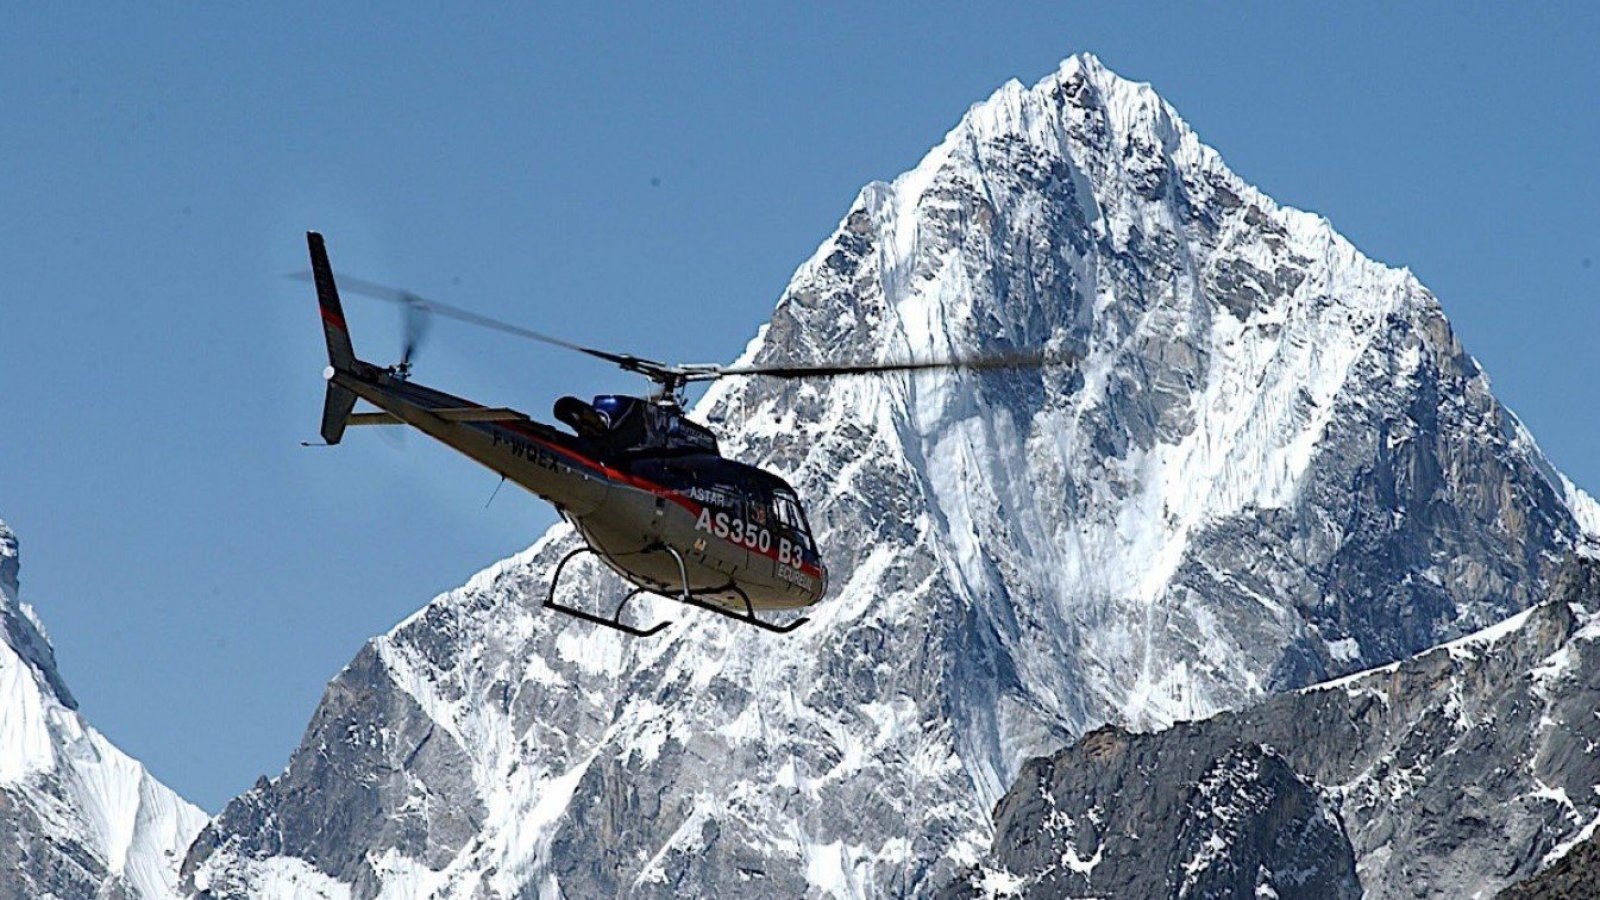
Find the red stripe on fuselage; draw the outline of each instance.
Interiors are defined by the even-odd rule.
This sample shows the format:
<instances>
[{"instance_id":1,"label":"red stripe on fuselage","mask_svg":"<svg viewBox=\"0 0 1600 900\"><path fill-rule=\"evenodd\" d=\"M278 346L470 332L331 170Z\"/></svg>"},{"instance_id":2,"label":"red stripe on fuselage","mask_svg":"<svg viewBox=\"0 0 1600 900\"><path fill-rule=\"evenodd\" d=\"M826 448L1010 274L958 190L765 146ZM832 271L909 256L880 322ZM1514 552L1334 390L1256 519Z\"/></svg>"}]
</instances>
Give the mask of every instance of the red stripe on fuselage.
<instances>
[{"instance_id":1,"label":"red stripe on fuselage","mask_svg":"<svg viewBox=\"0 0 1600 900\"><path fill-rule=\"evenodd\" d=\"M564 455L576 463L599 473L607 479L625 484L673 501L697 517L703 508L701 504L670 488L614 468L582 454L570 447L541 437L531 426L518 423L503 425L508 430L514 431L546 448Z\"/></svg>"}]
</instances>

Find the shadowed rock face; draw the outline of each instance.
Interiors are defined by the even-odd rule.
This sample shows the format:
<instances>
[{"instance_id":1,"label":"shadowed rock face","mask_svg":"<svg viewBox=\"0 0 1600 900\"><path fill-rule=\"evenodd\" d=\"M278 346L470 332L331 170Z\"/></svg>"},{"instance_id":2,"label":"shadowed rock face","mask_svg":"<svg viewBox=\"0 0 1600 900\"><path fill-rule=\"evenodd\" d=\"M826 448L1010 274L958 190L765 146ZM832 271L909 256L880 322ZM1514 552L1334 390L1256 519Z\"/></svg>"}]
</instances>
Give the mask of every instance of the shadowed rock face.
<instances>
[{"instance_id":1,"label":"shadowed rock face","mask_svg":"<svg viewBox=\"0 0 1600 900\"><path fill-rule=\"evenodd\" d=\"M330 689L288 771L233 803L185 862L188 889L223 895L412 891L443 897L927 894L981 858L993 827L988 814L1025 762L1107 722L1144 730L1251 704L1270 694L1397 659L1499 620L1540 598L1593 502L1569 490L1494 396L1427 291L1407 273L1372 263L1317 217L1279 207L1228 170L1155 93L1079 56L1030 89L1013 82L973 108L913 172L865 187L832 236L800 267L744 363L963 358L1041 348L1072 365L788 383L736 378L712 387L697 410L730 455L774 469L799 489L834 584L802 629L782 639L664 604L653 613L687 620L646 642L538 611L552 566L575 540L564 526L373 642ZM592 608L620 594L614 578L575 563L562 600ZM1262 809L1312 813L1276 768L1288 749L1256 761L1275 788Z\"/></svg>"},{"instance_id":2,"label":"shadowed rock face","mask_svg":"<svg viewBox=\"0 0 1600 900\"><path fill-rule=\"evenodd\" d=\"M86 839L67 837L38 815L30 798L10 789L0 789L0 873L0 897L4 900L35 900L42 897L105 897L109 900L140 900L140 895L124 880L108 872L103 856Z\"/></svg>"},{"instance_id":3,"label":"shadowed rock face","mask_svg":"<svg viewBox=\"0 0 1600 900\"><path fill-rule=\"evenodd\" d=\"M1600 613L1600 562L1580 559L1567 571L1550 600L1498 628L1383 669L1266 701L1250 709L1139 736L1107 727L1053 756L1031 761L995 812L996 834L987 863L946 891L947 896L975 896L1001 885L1046 896L1252 896L1260 884L1292 897L1461 897L1492 891L1528 877L1566 851L1574 836L1600 819L1600 719ZM1573 890L1587 876L1578 854L1511 896L1543 896L1533 891ZM1251 789L1228 794L1214 785L1231 782Z\"/></svg>"},{"instance_id":4,"label":"shadowed rock face","mask_svg":"<svg viewBox=\"0 0 1600 900\"><path fill-rule=\"evenodd\" d=\"M18 595L20 563L17 543L14 533L0 521L0 591L14 598Z\"/></svg>"},{"instance_id":5,"label":"shadowed rock face","mask_svg":"<svg viewBox=\"0 0 1600 900\"><path fill-rule=\"evenodd\" d=\"M1578 845L1549 868L1536 876L1507 888L1496 895L1497 900L1590 900L1600 896L1600 839L1591 837Z\"/></svg>"},{"instance_id":6,"label":"shadowed rock face","mask_svg":"<svg viewBox=\"0 0 1600 900\"><path fill-rule=\"evenodd\" d=\"M307 860L318 869L367 891L379 883L366 850L380 845L438 867L447 863L481 827L484 811L472 783L467 756L458 742L383 676L376 651L369 644L330 685L308 732L339 738L319 743L314 752L296 752L285 775L273 781L262 780L201 832L190 855L214 852L221 846L247 845Z\"/></svg>"},{"instance_id":7,"label":"shadowed rock face","mask_svg":"<svg viewBox=\"0 0 1600 900\"><path fill-rule=\"evenodd\" d=\"M1180 725L1158 735L1134 735L1111 726L1090 733L1070 751L1028 765L996 811L996 844L991 856L1004 871L1022 877L999 877L991 870L944 892L947 898L970 896L987 883L993 891L1004 885L1029 896L1236 897L1274 896L1360 898L1353 848L1331 806L1316 787L1301 779L1276 752L1256 744L1231 745L1214 756L1194 751L1191 725Z\"/></svg>"}]
</instances>

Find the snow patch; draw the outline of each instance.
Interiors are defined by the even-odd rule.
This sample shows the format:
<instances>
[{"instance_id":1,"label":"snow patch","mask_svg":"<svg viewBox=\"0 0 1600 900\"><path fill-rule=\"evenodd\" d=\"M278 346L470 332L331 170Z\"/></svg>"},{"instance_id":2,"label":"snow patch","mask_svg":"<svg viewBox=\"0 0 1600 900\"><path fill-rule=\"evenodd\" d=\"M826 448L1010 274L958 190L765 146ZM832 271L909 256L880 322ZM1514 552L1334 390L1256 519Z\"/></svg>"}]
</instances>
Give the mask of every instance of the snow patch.
<instances>
[{"instance_id":1,"label":"snow patch","mask_svg":"<svg viewBox=\"0 0 1600 900\"><path fill-rule=\"evenodd\" d=\"M1338 663L1345 664L1359 661L1362 657L1362 648L1356 639L1348 637L1332 641L1326 641L1325 645L1331 659Z\"/></svg>"},{"instance_id":2,"label":"snow patch","mask_svg":"<svg viewBox=\"0 0 1600 900\"><path fill-rule=\"evenodd\" d=\"M353 894L350 886L331 878L297 857L282 856L266 859L245 859L237 861L235 875L250 886L248 894L255 900L352 900ZM218 879L209 866L196 873L196 887L200 890L217 890L225 894L231 893L230 887ZM384 898L392 896L384 892Z\"/></svg>"}]
</instances>

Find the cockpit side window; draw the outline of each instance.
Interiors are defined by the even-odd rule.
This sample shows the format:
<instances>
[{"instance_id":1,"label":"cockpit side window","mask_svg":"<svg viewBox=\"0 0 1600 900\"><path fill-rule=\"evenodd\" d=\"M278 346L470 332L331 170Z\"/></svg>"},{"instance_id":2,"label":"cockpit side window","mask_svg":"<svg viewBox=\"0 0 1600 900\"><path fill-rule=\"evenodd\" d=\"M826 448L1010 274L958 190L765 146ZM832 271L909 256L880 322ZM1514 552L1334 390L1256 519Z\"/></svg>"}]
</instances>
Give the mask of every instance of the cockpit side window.
<instances>
[{"instance_id":1,"label":"cockpit side window","mask_svg":"<svg viewBox=\"0 0 1600 900\"><path fill-rule=\"evenodd\" d=\"M809 547L809 530L798 500L793 494L786 490L776 490L771 497L774 514L778 521L791 531Z\"/></svg>"}]
</instances>

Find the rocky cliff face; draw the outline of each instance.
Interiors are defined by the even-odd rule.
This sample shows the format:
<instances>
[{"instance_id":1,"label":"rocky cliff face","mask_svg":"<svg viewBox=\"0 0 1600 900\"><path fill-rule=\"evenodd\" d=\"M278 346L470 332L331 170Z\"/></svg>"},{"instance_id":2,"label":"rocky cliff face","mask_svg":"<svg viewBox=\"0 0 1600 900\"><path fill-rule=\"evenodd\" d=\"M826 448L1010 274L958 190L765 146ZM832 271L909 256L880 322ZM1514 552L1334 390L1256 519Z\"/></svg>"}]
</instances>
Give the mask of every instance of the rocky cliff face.
<instances>
[{"instance_id":1,"label":"rocky cliff face","mask_svg":"<svg viewBox=\"0 0 1600 900\"><path fill-rule=\"evenodd\" d=\"M1028 757L1054 750L1101 723L1148 729L1249 704L1267 695L1393 660L1485 626L1533 603L1596 511L1550 467L1455 340L1436 300L1410 275L1367 260L1320 218L1281 207L1233 175L1148 86L1124 81L1084 55L1030 88L1012 82L972 110L912 172L865 188L834 233L799 270L744 360L805 362L921 358L1044 349L1072 365L777 384L728 380L711 389L696 413L720 432L726 452L782 473L805 498L835 585L808 625L782 639L662 603L657 612L684 620L653 640L632 641L538 609L553 564L574 542L565 527L432 604L365 649L334 681L286 772L237 799L199 839L185 865L185 888L205 896L778 896L927 894L976 862L990 842L990 812ZM1260 810L1293 810L1316 833L1316 807L1278 766L1282 748L1253 760L1271 786ZM582 570L562 587L571 604L601 604L621 591L604 572Z\"/></svg>"},{"instance_id":2,"label":"rocky cliff face","mask_svg":"<svg viewBox=\"0 0 1600 900\"><path fill-rule=\"evenodd\" d=\"M996 834L988 865L969 874L948 896L1235 896L1334 897L1485 897L1560 860L1600 824L1600 604L1600 558L1576 561L1546 602L1493 628L1395 665L1267 700L1249 709L1141 736L1108 725L1058 754L1030 762L995 812ZM1538 890L1558 890L1583 876L1581 854L1540 879ZM1540 896L1532 883L1507 895Z\"/></svg>"},{"instance_id":3,"label":"rocky cliff face","mask_svg":"<svg viewBox=\"0 0 1600 900\"><path fill-rule=\"evenodd\" d=\"M1193 725L1179 725L1155 734L1136 735L1111 725L1090 733L1069 751L1028 763L997 810L995 842L986 865L976 868L940 894L941 900L969 897L1236 897L1361 898L1354 850L1332 802L1272 747L1250 742L1214 748L1216 756L1197 751Z\"/></svg>"},{"instance_id":4,"label":"rocky cliff face","mask_svg":"<svg viewBox=\"0 0 1600 900\"><path fill-rule=\"evenodd\" d=\"M1589 900L1600 895L1600 841L1592 836L1580 843L1544 871L1531 878L1507 888L1496 895L1497 900Z\"/></svg>"},{"instance_id":5,"label":"rocky cliff face","mask_svg":"<svg viewBox=\"0 0 1600 900\"><path fill-rule=\"evenodd\" d=\"M0 757L0 900L91 897L109 900L153 900L175 896L179 862L207 818L202 811L181 799L85 723L56 668L54 652L33 610L19 601L19 557L14 534L0 522Z\"/></svg>"}]
</instances>

